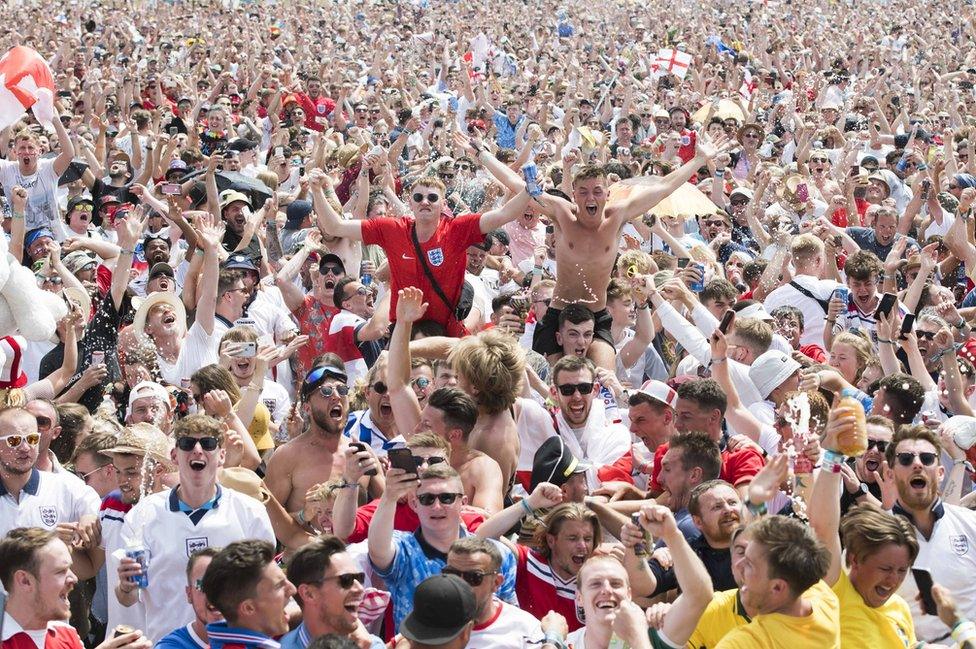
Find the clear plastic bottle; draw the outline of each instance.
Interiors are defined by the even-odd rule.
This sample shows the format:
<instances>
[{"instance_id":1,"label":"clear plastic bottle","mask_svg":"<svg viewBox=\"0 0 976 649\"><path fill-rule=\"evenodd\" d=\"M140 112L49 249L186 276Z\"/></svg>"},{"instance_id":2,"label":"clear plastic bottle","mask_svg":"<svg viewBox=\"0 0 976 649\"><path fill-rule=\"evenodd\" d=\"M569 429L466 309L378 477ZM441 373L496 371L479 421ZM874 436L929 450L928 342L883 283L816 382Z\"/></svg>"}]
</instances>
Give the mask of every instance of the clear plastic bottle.
<instances>
[{"instance_id":1,"label":"clear plastic bottle","mask_svg":"<svg viewBox=\"0 0 976 649\"><path fill-rule=\"evenodd\" d=\"M857 392L851 388L845 388L841 393L841 397L839 406L850 408L854 411L855 417L855 434L850 444L837 449L840 452L849 457L856 457L861 455L866 452L867 448L866 417L863 406L856 396Z\"/></svg>"}]
</instances>

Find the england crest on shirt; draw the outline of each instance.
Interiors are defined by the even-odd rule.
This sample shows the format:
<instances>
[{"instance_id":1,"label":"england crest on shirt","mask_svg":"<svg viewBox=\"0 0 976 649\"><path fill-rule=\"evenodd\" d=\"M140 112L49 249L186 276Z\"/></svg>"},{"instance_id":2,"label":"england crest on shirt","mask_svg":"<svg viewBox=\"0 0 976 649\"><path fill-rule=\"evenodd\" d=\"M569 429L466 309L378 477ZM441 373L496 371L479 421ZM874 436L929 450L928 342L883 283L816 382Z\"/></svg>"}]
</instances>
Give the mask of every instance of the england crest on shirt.
<instances>
[{"instance_id":1,"label":"england crest on shirt","mask_svg":"<svg viewBox=\"0 0 976 649\"><path fill-rule=\"evenodd\" d=\"M52 506L40 506L39 509L40 517L43 524L47 527L54 527L58 519L58 515L56 507Z\"/></svg>"},{"instance_id":2,"label":"england crest on shirt","mask_svg":"<svg viewBox=\"0 0 976 649\"><path fill-rule=\"evenodd\" d=\"M326 111L326 107L325 104L318 104L316 107L317 112L321 115L324 115Z\"/></svg>"},{"instance_id":3,"label":"england crest on shirt","mask_svg":"<svg viewBox=\"0 0 976 649\"><path fill-rule=\"evenodd\" d=\"M969 550L969 543L968 538L964 535L950 535L949 539L952 550L959 556L963 556L967 554Z\"/></svg>"},{"instance_id":4,"label":"england crest on shirt","mask_svg":"<svg viewBox=\"0 0 976 649\"><path fill-rule=\"evenodd\" d=\"M441 266L444 261L444 254L442 248L438 247L431 250L427 252L428 259L433 266L437 267Z\"/></svg>"}]
</instances>

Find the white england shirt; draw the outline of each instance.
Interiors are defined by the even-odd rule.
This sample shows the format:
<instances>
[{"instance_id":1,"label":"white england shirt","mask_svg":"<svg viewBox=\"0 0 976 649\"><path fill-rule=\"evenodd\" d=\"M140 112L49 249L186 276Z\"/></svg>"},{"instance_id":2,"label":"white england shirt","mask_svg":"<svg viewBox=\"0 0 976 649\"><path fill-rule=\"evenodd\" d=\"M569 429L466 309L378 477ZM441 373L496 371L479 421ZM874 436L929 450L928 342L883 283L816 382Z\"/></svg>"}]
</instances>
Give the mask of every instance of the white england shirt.
<instances>
[{"instance_id":1,"label":"white england shirt","mask_svg":"<svg viewBox=\"0 0 976 649\"><path fill-rule=\"evenodd\" d=\"M495 615L485 623L474 627L467 645L467 649L521 649L526 646L539 643L544 639L540 621L528 612L510 604L495 599L494 603L498 608Z\"/></svg>"},{"instance_id":2,"label":"white england shirt","mask_svg":"<svg viewBox=\"0 0 976 649\"><path fill-rule=\"evenodd\" d=\"M97 517L101 501L93 488L78 482L77 477L72 480L64 473L41 472L35 468L24 487L16 498L0 482L0 537L5 536L10 530L20 527L39 527L49 531L55 531L58 523L77 522L84 514Z\"/></svg>"}]
</instances>

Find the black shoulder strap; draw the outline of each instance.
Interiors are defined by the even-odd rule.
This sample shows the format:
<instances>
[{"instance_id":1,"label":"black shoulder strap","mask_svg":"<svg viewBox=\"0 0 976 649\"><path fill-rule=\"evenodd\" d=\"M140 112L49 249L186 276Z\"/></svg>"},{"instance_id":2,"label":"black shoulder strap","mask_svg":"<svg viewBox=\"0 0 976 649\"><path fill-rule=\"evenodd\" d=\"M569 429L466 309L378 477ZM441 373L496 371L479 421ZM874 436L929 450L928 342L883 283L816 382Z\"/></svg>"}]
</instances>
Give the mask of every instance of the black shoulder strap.
<instances>
[{"instance_id":1,"label":"black shoulder strap","mask_svg":"<svg viewBox=\"0 0 976 649\"><path fill-rule=\"evenodd\" d=\"M413 245L420 262L425 275L435 292L452 313L457 306L451 303L434 277L428 265L424 254L421 248L416 232L416 222L411 227L410 232Z\"/></svg>"},{"instance_id":2,"label":"black shoulder strap","mask_svg":"<svg viewBox=\"0 0 976 649\"><path fill-rule=\"evenodd\" d=\"M807 289L795 281L792 281L788 284L805 296L817 302L826 315L829 309L829 300L823 300L815 296Z\"/></svg>"}]
</instances>

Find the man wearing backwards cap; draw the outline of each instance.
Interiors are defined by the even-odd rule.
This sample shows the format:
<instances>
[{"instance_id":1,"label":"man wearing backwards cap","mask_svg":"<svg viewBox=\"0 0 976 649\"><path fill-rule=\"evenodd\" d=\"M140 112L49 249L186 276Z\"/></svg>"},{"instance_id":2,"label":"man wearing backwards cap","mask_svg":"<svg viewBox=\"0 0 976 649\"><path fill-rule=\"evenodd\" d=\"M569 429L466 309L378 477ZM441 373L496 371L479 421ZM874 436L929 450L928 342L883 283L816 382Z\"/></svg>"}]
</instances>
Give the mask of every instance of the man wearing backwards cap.
<instances>
[{"instance_id":1,"label":"man wearing backwards cap","mask_svg":"<svg viewBox=\"0 0 976 649\"><path fill-rule=\"evenodd\" d=\"M477 603L472 588L460 578L454 575L437 574L427 578L418 585L414 594L413 608L400 627L401 635L409 641L411 649L419 648L460 649L467 647L472 631L477 609Z\"/></svg>"},{"instance_id":2,"label":"man wearing backwards cap","mask_svg":"<svg viewBox=\"0 0 976 649\"><path fill-rule=\"evenodd\" d=\"M289 512L300 512L303 508L306 492L314 485L333 478L340 479L345 465L345 450L350 441L342 435L348 412L348 396L347 377L342 361L332 353L323 357L319 364L308 373L301 388L302 417L310 421L308 430L277 449L267 464L266 484L276 499L284 505ZM370 478L364 475L361 484L366 487Z\"/></svg>"}]
</instances>

